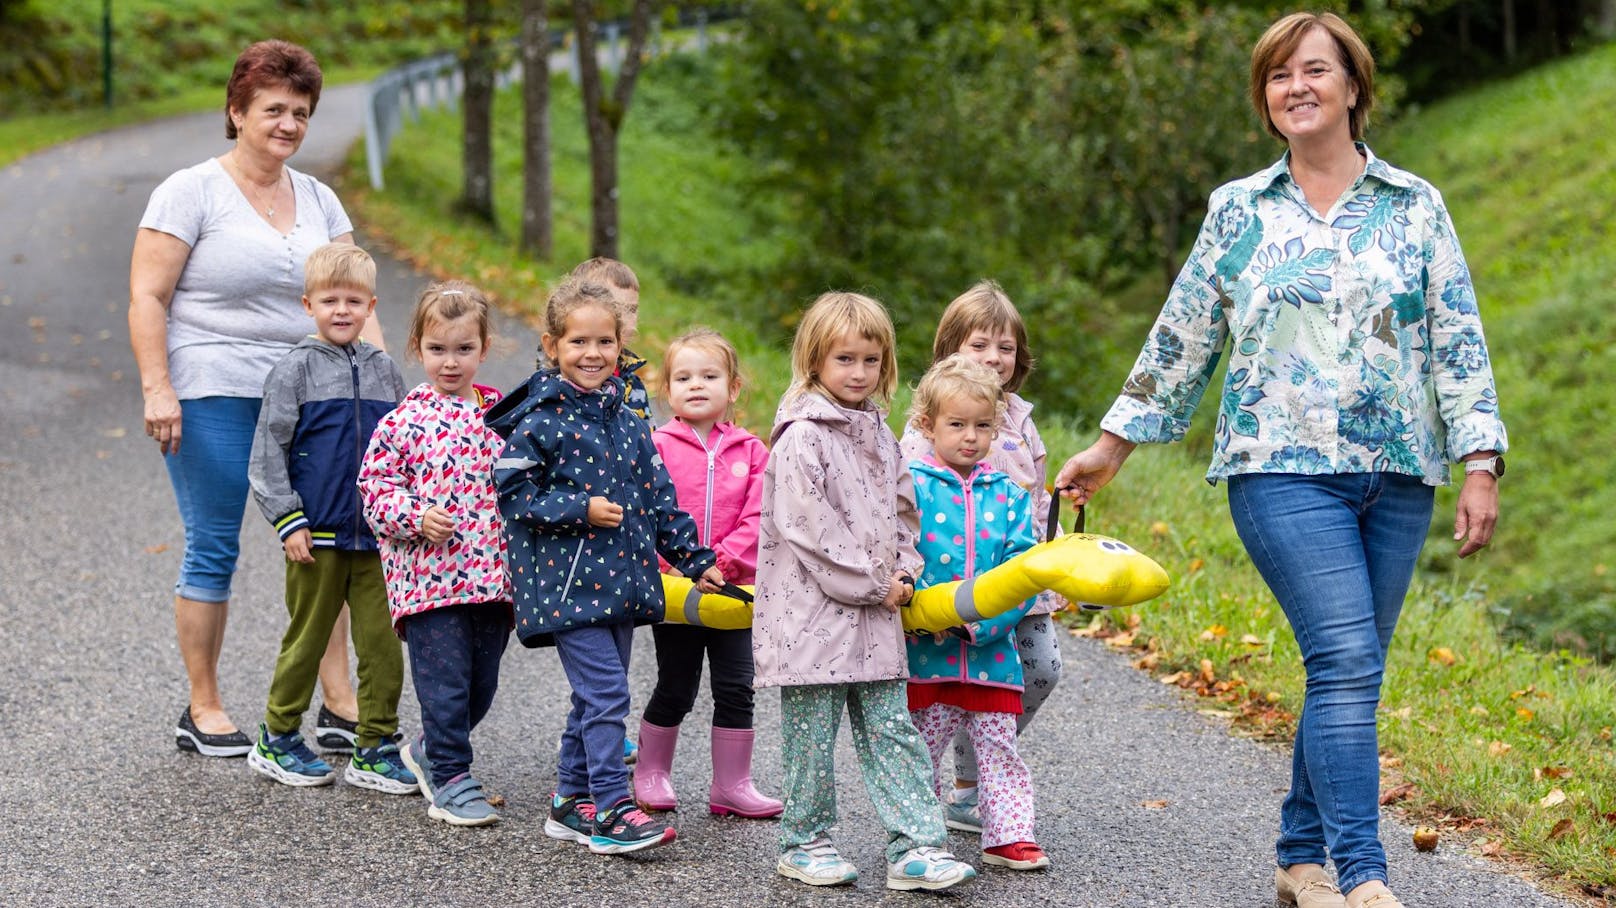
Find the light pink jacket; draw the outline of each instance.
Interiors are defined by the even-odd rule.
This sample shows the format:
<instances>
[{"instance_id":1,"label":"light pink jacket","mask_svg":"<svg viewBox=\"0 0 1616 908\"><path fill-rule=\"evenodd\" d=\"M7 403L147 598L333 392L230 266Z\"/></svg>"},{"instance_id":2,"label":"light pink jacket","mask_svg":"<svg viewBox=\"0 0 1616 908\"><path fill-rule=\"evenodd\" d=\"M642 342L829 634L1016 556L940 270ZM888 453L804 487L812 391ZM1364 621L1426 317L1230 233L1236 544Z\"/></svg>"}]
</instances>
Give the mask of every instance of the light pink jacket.
<instances>
[{"instance_id":1,"label":"light pink jacket","mask_svg":"<svg viewBox=\"0 0 1616 908\"><path fill-rule=\"evenodd\" d=\"M1047 451L1031 416L1033 405L1015 393L1007 393L1006 398L1006 415L986 459L990 466L1006 474L1029 493L1032 503L1035 536L1039 542L1045 541L1051 497L1046 485ZM933 452L931 444L913 424L906 426L900 444L906 461L921 459ZM1067 604L1057 593L1045 590L1026 614L1033 615L1048 614L1065 608Z\"/></svg>"},{"instance_id":2,"label":"light pink jacket","mask_svg":"<svg viewBox=\"0 0 1616 908\"><path fill-rule=\"evenodd\" d=\"M753 584L756 577L760 509L768 451L761 439L728 421L717 424L705 439L700 439L694 429L676 417L653 431L653 441L673 481L679 507L696 521L700 542L716 552L718 566L729 583ZM667 572L670 566L658 557L662 571Z\"/></svg>"},{"instance_id":3,"label":"light pink jacket","mask_svg":"<svg viewBox=\"0 0 1616 908\"><path fill-rule=\"evenodd\" d=\"M896 570L918 577L923 564L915 548L918 524L911 477L896 440L877 409L846 410L818 393L788 394L777 413L763 491L753 642L756 687L848 683L909 678L901 617L881 605Z\"/></svg>"}]
</instances>

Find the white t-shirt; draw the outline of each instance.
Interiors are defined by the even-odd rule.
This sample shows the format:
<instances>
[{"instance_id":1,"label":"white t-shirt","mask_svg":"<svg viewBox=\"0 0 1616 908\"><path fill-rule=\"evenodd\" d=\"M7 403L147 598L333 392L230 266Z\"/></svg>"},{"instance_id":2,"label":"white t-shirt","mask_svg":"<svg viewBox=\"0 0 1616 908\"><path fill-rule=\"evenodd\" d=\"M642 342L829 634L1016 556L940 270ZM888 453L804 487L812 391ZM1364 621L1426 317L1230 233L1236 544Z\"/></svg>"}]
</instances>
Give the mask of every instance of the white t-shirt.
<instances>
[{"instance_id":1,"label":"white t-shirt","mask_svg":"<svg viewBox=\"0 0 1616 908\"><path fill-rule=\"evenodd\" d=\"M295 190L296 220L290 233L282 234L259 215L215 157L173 174L153 191L140 225L174 236L192 247L173 294L168 312L167 341L171 382L179 399L221 396L260 398L269 371L296 342L314 331L313 319L302 308L305 258L315 249L352 230L351 223L333 191L311 176L286 168Z\"/></svg>"}]
</instances>

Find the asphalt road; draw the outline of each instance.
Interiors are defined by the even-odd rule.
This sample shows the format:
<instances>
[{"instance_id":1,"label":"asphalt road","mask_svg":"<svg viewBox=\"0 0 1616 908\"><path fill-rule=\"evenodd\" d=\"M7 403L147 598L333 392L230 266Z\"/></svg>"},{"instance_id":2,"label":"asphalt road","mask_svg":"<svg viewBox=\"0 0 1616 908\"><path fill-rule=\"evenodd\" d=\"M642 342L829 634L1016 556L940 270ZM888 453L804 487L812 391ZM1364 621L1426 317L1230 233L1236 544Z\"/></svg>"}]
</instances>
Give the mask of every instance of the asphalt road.
<instances>
[{"instance_id":1,"label":"asphalt road","mask_svg":"<svg viewBox=\"0 0 1616 908\"><path fill-rule=\"evenodd\" d=\"M127 271L134 230L151 189L170 172L227 149L218 113L121 129L70 143L0 171L0 671L0 905L59 905L668 905L680 906L910 904L929 898L996 906L1271 906L1272 841L1289 765L1286 753L1229 735L1225 727L1090 640L1066 639L1067 675L1022 745L1038 785L1039 837L1055 863L1046 874L990 869L973 885L943 896L888 893L882 886L881 834L844 735L839 751L840 845L866 875L854 888L817 891L774 874L775 824L707 816L709 701L703 699L685 730L676 764L679 842L640 857L599 857L542 835L567 687L552 651L509 650L499 698L476 738L478 777L509 801L498 827L462 831L428 820L423 800L349 788L289 789L252 774L242 760L209 760L176 751L171 732L186 691L172 624L171 591L182 544L181 526L155 444L142 434L141 399L126 330ZM244 728L257 723L284 620L279 551L270 528L250 508L222 668L226 704ZM1385 820L1395 887L1411 908L1568 905L1453 847L1417 856L1405 825ZM359 132L359 90L350 86L326 93L296 167L327 173ZM380 317L396 347L423 274L380 255ZM758 784L777 794L780 778L777 694L758 696ZM486 366L479 378L507 388L526 376L535 337L519 324L506 323L511 352ZM637 708L648 698L654 672L650 634L641 632L633 678ZM974 838L954 833L952 849L974 863L980 854ZM400 712L411 729L419 714L408 690ZM405 364L408 381L421 380L419 366Z\"/></svg>"}]
</instances>

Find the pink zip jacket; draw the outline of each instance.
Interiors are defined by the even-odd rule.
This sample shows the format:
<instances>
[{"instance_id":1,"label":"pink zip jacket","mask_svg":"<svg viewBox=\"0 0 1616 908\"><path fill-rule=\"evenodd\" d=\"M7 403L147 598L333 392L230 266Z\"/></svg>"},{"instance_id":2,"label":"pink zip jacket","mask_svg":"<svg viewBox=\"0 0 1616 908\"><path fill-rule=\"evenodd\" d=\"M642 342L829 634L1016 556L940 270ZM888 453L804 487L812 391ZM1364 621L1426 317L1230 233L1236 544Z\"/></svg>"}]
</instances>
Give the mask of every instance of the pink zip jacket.
<instances>
[{"instance_id":1,"label":"pink zip jacket","mask_svg":"<svg viewBox=\"0 0 1616 908\"><path fill-rule=\"evenodd\" d=\"M511 602L512 595L502 526L492 475L493 464L504 447L504 440L484 424L484 412L501 397L497 390L477 384L478 401L442 394L425 382L411 391L395 410L382 419L371 438L358 478L365 516L379 540L394 629L402 617L442 607L489 602ZM454 537L439 546L421 536L421 518L432 505L444 506L456 520Z\"/></svg>"},{"instance_id":2,"label":"pink zip jacket","mask_svg":"<svg viewBox=\"0 0 1616 908\"><path fill-rule=\"evenodd\" d=\"M696 521L700 542L715 551L718 565L727 582L752 585L756 576L760 511L768 452L761 439L728 421L717 424L703 440L689 424L675 418L653 431L653 441L673 480L679 507ZM671 568L658 556L663 573Z\"/></svg>"},{"instance_id":3,"label":"pink zip jacket","mask_svg":"<svg viewBox=\"0 0 1616 908\"><path fill-rule=\"evenodd\" d=\"M881 606L897 571L918 577L923 564L915 547L919 526L911 474L879 409L845 409L819 393L788 394L777 412L763 494L753 634L756 687L851 683L909 678L900 614Z\"/></svg>"}]
</instances>

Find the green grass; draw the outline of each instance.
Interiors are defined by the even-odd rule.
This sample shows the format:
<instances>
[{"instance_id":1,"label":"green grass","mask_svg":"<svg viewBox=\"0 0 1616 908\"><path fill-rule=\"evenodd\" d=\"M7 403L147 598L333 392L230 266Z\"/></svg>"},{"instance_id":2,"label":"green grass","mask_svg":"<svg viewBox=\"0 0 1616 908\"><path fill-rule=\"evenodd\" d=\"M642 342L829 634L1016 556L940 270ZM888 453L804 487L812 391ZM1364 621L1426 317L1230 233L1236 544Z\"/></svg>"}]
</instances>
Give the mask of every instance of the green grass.
<instances>
[{"instance_id":1,"label":"green grass","mask_svg":"<svg viewBox=\"0 0 1616 908\"><path fill-rule=\"evenodd\" d=\"M1377 138L1376 149L1445 189L1478 279L1516 450L1505 482L1505 526L1488 564L1456 564L1439 532L1410 596L1390 659L1380 726L1390 785L1411 783L1404 810L1444 827L1444 848L1514 856L1573 890L1616 894L1616 748L1616 673L1576 655L1534 650L1499 637L1493 613L1519 571L1534 567L1511 551L1535 533L1533 563L1567 557L1542 575L1551 580L1588 567L1609 546L1563 544L1610 522L1572 528L1555 514L1581 514L1594 474L1608 472L1609 445L1590 445L1610 422L1575 421L1576 407L1601 408L1599 373L1591 373L1580 397L1537 388L1527 376L1569 378L1591 359L1557 360L1580 347L1603 356L1597 308L1610 306L1608 221L1596 222L1611 204L1609 130L1596 127L1616 78L1616 59L1606 49L1426 112ZM1222 491L1204 484L1205 454L1187 446L1141 449L1090 511L1090 528L1130 541L1163 562L1175 584L1160 600L1075 629L1107 639L1143 667L1200 695L1247 733L1287 740L1304 688L1299 655L1285 620L1250 565L1228 520ZM743 421L764 432L789 374L784 340L757 330L759 304L743 289L795 246L794 236L762 234L747 214L735 175L749 166L707 128L705 64L676 60L647 69L621 142L623 255L643 280L642 352L654 352L667 337L695 322L707 322L736 340L752 377ZM496 115L500 231L492 234L451 214L459 187L458 120L447 114L429 116L394 147L386 194L364 190L357 151L344 197L357 217L429 270L477 279L509 304L535 312L548 284L586 254L587 160L575 93L558 80L554 110L557 250L551 262L529 262L513 251L520 176L517 98L501 97ZM1088 443L1094 431L1041 413L1040 426L1056 459ZM1564 121L1584 122L1546 151L1527 134L1566 127ZM1548 445L1566 445L1565 472L1541 461ZM1566 217L1562 192L1583 203ZM1542 806L1556 788L1566 801ZM1497 142L1471 134L1498 129ZM1136 345L1142 325L1125 327Z\"/></svg>"}]
</instances>

